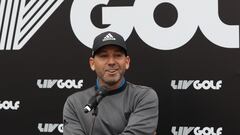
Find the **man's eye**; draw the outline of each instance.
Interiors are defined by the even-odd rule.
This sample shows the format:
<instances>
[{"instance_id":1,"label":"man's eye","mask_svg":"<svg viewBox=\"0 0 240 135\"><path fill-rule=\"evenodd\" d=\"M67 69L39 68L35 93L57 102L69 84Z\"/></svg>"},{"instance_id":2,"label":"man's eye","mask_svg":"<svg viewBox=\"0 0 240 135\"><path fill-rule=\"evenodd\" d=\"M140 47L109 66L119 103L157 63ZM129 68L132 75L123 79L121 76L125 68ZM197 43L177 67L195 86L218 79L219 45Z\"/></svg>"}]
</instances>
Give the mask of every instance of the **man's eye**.
<instances>
[{"instance_id":1,"label":"man's eye","mask_svg":"<svg viewBox=\"0 0 240 135\"><path fill-rule=\"evenodd\" d=\"M105 54L100 54L99 57L107 57L107 55Z\"/></svg>"},{"instance_id":2,"label":"man's eye","mask_svg":"<svg viewBox=\"0 0 240 135\"><path fill-rule=\"evenodd\" d=\"M120 53L115 55L117 57L122 57L124 55Z\"/></svg>"}]
</instances>

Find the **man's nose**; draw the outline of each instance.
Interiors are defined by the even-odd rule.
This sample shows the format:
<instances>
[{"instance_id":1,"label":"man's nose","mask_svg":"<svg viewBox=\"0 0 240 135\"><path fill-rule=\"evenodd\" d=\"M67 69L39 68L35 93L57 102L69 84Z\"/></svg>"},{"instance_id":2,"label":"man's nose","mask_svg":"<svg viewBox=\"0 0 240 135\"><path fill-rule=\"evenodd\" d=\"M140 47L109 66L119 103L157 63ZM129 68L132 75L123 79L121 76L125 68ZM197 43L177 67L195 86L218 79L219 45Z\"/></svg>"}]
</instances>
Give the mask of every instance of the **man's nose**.
<instances>
[{"instance_id":1,"label":"man's nose","mask_svg":"<svg viewBox=\"0 0 240 135\"><path fill-rule=\"evenodd\" d=\"M108 65L112 65L111 66L116 64L116 62L114 58L115 57L109 57L108 61Z\"/></svg>"}]
</instances>

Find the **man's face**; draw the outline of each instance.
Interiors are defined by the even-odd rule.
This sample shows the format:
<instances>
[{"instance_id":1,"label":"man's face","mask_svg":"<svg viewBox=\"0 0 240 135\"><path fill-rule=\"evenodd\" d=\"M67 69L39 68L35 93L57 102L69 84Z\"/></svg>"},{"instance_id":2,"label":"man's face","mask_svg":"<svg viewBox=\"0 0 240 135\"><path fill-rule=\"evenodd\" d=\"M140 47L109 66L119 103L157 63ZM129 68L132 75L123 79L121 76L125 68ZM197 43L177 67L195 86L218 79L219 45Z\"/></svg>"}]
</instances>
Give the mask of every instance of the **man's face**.
<instances>
[{"instance_id":1,"label":"man's face","mask_svg":"<svg viewBox=\"0 0 240 135\"><path fill-rule=\"evenodd\" d=\"M117 86L119 85L124 74L127 69L129 68L130 60L129 56L126 56L122 48L112 45L108 45L99 49L96 53L94 58L91 57L89 60L90 66L93 71L95 71L99 79L100 85Z\"/></svg>"}]
</instances>

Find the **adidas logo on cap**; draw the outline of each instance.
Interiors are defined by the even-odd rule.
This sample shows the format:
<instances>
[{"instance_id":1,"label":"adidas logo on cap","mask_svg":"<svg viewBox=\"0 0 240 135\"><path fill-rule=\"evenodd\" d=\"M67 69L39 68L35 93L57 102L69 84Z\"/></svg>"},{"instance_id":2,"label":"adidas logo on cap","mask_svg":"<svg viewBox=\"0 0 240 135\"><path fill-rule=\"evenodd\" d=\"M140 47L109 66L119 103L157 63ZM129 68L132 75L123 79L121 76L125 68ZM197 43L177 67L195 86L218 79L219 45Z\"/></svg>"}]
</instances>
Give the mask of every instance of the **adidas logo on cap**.
<instances>
[{"instance_id":1,"label":"adidas logo on cap","mask_svg":"<svg viewBox=\"0 0 240 135\"><path fill-rule=\"evenodd\" d=\"M117 40L110 34L112 33L108 33L102 40L102 41L115 40Z\"/></svg>"}]
</instances>

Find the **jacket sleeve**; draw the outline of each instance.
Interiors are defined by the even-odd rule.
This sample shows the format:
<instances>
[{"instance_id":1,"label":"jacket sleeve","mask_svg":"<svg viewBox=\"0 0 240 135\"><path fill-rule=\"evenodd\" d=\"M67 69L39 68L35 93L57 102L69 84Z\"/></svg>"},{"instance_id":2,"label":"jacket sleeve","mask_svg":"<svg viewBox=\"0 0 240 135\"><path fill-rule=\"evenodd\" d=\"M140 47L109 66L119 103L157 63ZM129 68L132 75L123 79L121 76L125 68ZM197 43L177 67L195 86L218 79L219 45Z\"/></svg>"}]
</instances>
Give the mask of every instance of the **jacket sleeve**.
<instances>
[{"instance_id":1,"label":"jacket sleeve","mask_svg":"<svg viewBox=\"0 0 240 135\"><path fill-rule=\"evenodd\" d=\"M148 91L138 98L133 111L130 115L128 123L126 127L122 133L118 135L154 135L155 130L156 132L158 121L158 98L156 92L153 90L148 90Z\"/></svg>"},{"instance_id":2,"label":"jacket sleeve","mask_svg":"<svg viewBox=\"0 0 240 135\"><path fill-rule=\"evenodd\" d=\"M83 130L80 123L75 111L74 107L70 99L68 98L66 102L65 103L63 111L63 125L64 123L63 131L63 135L86 135Z\"/></svg>"}]
</instances>

